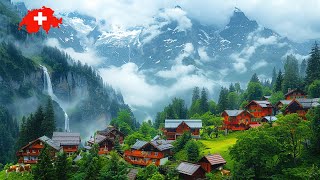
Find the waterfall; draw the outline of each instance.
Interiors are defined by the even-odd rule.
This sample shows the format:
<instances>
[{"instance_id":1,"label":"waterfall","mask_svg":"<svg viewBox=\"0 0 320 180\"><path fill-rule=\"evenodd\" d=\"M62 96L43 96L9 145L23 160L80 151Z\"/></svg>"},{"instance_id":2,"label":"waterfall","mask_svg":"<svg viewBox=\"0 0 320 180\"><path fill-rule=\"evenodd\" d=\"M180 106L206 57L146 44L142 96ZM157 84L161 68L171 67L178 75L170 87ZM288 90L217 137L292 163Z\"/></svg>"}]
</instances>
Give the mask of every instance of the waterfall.
<instances>
[{"instance_id":1,"label":"waterfall","mask_svg":"<svg viewBox=\"0 0 320 180\"><path fill-rule=\"evenodd\" d=\"M53 92L53 90L51 81L47 68L45 66L39 65L42 67L44 74L45 78L44 76L44 91L46 91L51 98L55 101L57 102L64 112L65 122L65 130L66 132L70 132L69 123L69 118L65 110L61 105L60 101L55 95Z\"/></svg>"}]
</instances>

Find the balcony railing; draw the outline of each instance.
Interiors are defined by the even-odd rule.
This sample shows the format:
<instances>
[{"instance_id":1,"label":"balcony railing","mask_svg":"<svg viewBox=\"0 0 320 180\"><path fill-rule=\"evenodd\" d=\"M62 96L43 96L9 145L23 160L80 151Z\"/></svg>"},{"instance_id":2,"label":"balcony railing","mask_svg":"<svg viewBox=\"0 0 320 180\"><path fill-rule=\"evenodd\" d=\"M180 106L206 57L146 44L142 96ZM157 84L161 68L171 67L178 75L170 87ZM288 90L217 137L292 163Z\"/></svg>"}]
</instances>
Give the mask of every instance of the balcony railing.
<instances>
[{"instance_id":1,"label":"balcony railing","mask_svg":"<svg viewBox=\"0 0 320 180\"><path fill-rule=\"evenodd\" d=\"M143 166L147 166L153 163L154 164L157 166L159 166L159 162L158 161L154 162L151 160L145 161L141 159L139 160L133 160L127 157L125 157L125 160L131 164L139 165Z\"/></svg>"},{"instance_id":2,"label":"balcony railing","mask_svg":"<svg viewBox=\"0 0 320 180\"><path fill-rule=\"evenodd\" d=\"M164 157L164 154L161 152L157 152L157 155L156 152L139 151L135 150L128 150L124 152L125 157L126 156L141 157L147 158L160 159Z\"/></svg>"}]
</instances>

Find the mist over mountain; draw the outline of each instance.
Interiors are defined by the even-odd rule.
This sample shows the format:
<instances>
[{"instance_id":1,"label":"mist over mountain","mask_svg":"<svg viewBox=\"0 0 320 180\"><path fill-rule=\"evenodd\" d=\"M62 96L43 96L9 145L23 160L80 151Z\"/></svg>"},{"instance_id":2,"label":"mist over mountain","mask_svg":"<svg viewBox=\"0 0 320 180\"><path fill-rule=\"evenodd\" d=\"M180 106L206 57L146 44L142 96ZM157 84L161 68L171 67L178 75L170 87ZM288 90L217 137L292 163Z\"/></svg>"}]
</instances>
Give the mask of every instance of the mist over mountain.
<instances>
[{"instance_id":1,"label":"mist over mountain","mask_svg":"<svg viewBox=\"0 0 320 180\"><path fill-rule=\"evenodd\" d=\"M65 12L60 14L63 18L63 26L59 29L54 29L49 35L48 45L60 47L73 56L79 56L81 61L98 68L103 79L122 92L125 100L133 109L139 119L152 118L158 110L172 98L176 96L184 98L194 86L206 87L209 91L212 98L217 99L218 93L221 86L227 86L232 82L240 82L244 87L253 73L257 73L260 79L265 80L270 79L273 67L283 67L283 59L288 55L293 54L300 61L308 57L309 50L314 41L299 43L292 41L272 30L272 27L263 27L257 21L250 19L239 9L235 7L227 25L222 28L203 24L189 16L179 5L173 8L162 8L153 17L153 21L143 26L137 26L124 29L119 26L76 12Z\"/></svg>"}]
</instances>

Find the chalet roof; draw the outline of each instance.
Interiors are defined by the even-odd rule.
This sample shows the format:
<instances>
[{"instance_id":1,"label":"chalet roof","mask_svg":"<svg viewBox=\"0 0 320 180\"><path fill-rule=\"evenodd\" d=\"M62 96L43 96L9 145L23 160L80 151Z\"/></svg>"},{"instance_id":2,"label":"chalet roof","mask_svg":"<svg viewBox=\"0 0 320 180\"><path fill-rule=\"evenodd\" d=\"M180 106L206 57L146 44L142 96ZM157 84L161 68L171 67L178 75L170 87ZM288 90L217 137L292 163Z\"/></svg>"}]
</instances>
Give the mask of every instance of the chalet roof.
<instances>
[{"instance_id":1,"label":"chalet roof","mask_svg":"<svg viewBox=\"0 0 320 180\"><path fill-rule=\"evenodd\" d=\"M287 105L291 103L293 101L291 100L280 100L277 104L278 106L281 102L283 105Z\"/></svg>"},{"instance_id":2,"label":"chalet roof","mask_svg":"<svg viewBox=\"0 0 320 180\"><path fill-rule=\"evenodd\" d=\"M43 137L38 138L39 140L45 143L51 147L57 150L60 150L60 145L55 142L51 139L46 136L41 136Z\"/></svg>"},{"instance_id":3,"label":"chalet roof","mask_svg":"<svg viewBox=\"0 0 320 180\"><path fill-rule=\"evenodd\" d=\"M81 141L80 134L80 133L63 132L53 132L52 140L57 143L61 145L79 145Z\"/></svg>"},{"instance_id":4,"label":"chalet roof","mask_svg":"<svg viewBox=\"0 0 320 180\"><path fill-rule=\"evenodd\" d=\"M295 89L293 90L289 90L285 95L285 96L289 96L291 94L295 92L301 92L303 94L307 94L305 92L299 89Z\"/></svg>"},{"instance_id":5,"label":"chalet roof","mask_svg":"<svg viewBox=\"0 0 320 180\"><path fill-rule=\"evenodd\" d=\"M171 143L174 141L172 140L157 140L148 142L146 141L137 140L135 144L130 148L135 149L137 150L142 148L148 144L150 144L156 148L160 151L163 151L168 149L172 149L173 147L173 145Z\"/></svg>"},{"instance_id":6,"label":"chalet roof","mask_svg":"<svg viewBox=\"0 0 320 180\"><path fill-rule=\"evenodd\" d=\"M202 128L202 120L194 119L195 120L187 119L166 119L165 122L165 128L176 128L183 122L184 122L191 128Z\"/></svg>"},{"instance_id":7,"label":"chalet roof","mask_svg":"<svg viewBox=\"0 0 320 180\"><path fill-rule=\"evenodd\" d=\"M185 174L190 176L194 174L200 167L201 169L201 165L189 163L187 162L183 162L179 164L177 168L176 168L179 173Z\"/></svg>"},{"instance_id":8,"label":"chalet roof","mask_svg":"<svg viewBox=\"0 0 320 180\"><path fill-rule=\"evenodd\" d=\"M138 172L138 169L130 169L129 174L128 172L128 176L127 174L129 180L135 180Z\"/></svg>"},{"instance_id":9,"label":"chalet roof","mask_svg":"<svg viewBox=\"0 0 320 180\"><path fill-rule=\"evenodd\" d=\"M173 147L174 146L170 143L174 142L171 140L154 140L156 141L151 141L150 144L152 145L160 151L163 151L168 149L172 149Z\"/></svg>"},{"instance_id":10,"label":"chalet roof","mask_svg":"<svg viewBox=\"0 0 320 180\"><path fill-rule=\"evenodd\" d=\"M212 165L222 164L226 164L227 163L224 159L220 154L216 154L212 155L208 155L204 157L204 158L208 160L208 162Z\"/></svg>"},{"instance_id":11,"label":"chalet roof","mask_svg":"<svg viewBox=\"0 0 320 180\"><path fill-rule=\"evenodd\" d=\"M319 106L320 104L319 105L320 98L316 98L310 99L302 98L304 99L296 99L297 102L300 103L303 108L308 109L310 108Z\"/></svg>"},{"instance_id":12,"label":"chalet roof","mask_svg":"<svg viewBox=\"0 0 320 180\"><path fill-rule=\"evenodd\" d=\"M107 137L99 134L96 134L95 137L95 141L94 142L98 144L105 140Z\"/></svg>"},{"instance_id":13,"label":"chalet roof","mask_svg":"<svg viewBox=\"0 0 320 180\"><path fill-rule=\"evenodd\" d=\"M244 110L225 110L224 113L225 111L227 115L231 117L235 117L242 113Z\"/></svg>"},{"instance_id":14,"label":"chalet roof","mask_svg":"<svg viewBox=\"0 0 320 180\"><path fill-rule=\"evenodd\" d=\"M265 119L270 122L270 120L273 122L277 120L277 117L275 116L266 116L261 119Z\"/></svg>"},{"instance_id":15,"label":"chalet roof","mask_svg":"<svg viewBox=\"0 0 320 180\"><path fill-rule=\"evenodd\" d=\"M271 103L268 101L256 101L255 100L251 101L248 105L245 106L247 107L252 103L256 103L257 104L263 108L272 107Z\"/></svg>"},{"instance_id":16,"label":"chalet roof","mask_svg":"<svg viewBox=\"0 0 320 180\"><path fill-rule=\"evenodd\" d=\"M141 148L149 142L138 140L137 140L135 144L131 146L132 149L136 149L137 150Z\"/></svg>"},{"instance_id":17,"label":"chalet roof","mask_svg":"<svg viewBox=\"0 0 320 180\"><path fill-rule=\"evenodd\" d=\"M106 129L99 131L97 131L97 134L105 135L106 136L107 135L114 130L116 130L118 133L123 134L123 133L118 130L114 127L112 126L107 127Z\"/></svg>"}]
</instances>

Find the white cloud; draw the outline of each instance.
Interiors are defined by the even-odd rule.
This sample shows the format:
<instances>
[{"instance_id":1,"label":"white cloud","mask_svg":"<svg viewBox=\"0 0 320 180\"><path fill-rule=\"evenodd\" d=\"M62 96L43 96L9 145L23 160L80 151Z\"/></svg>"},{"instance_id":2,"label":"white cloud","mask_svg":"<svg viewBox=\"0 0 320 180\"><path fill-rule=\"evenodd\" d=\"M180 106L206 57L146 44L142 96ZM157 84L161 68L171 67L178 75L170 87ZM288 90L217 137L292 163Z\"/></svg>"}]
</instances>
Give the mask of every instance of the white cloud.
<instances>
[{"instance_id":1,"label":"white cloud","mask_svg":"<svg viewBox=\"0 0 320 180\"><path fill-rule=\"evenodd\" d=\"M264 60L260 60L262 61L256 62L256 63L252 65L251 69L254 70L255 70L259 69L268 65L268 63Z\"/></svg>"},{"instance_id":2,"label":"white cloud","mask_svg":"<svg viewBox=\"0 0 320 180\"><path fill-rule=\"evenodd\" d=\"M209 60L209 56L208 56L205 48L204 47L200 47L199 49L198 47L198 53L200 57L201 60L206 62L207 61Z\"/></svg>"},{"instance_id":3,"label":"white cloud","mask_svg":"<svg viewBox=\"0 0 320 180\"><path fill-rule=\"evenodd\" d=\"M71 48L62 48L57 39L53 38L50 38L46 40L45 44L52 47L56 47L61 50L62 50L71 56L74 60L78 60L84 64L89 64L87 65L93 66L101 64L102 60L100 57L98 57L95 51L88 48L87 48L85 52L80 53L73 50L75 49Z\"/></svg>"},{"instance_id":4,"label":"white cloud","mask_svg":"<svg viewBox=\"0 0 320 180\"><path fill-rule=\"evenodd\" d=\"M178 24L176 28L176 30L181 31L185 31L191 28L192 26L191 20L186 16L187 14L186 12L179 8L167 8L169 9L165 9L164 12L160 13L160 15L159 16L166 19L167 20L172 21L176 21Z\"/></svg>"},{"instance_id":5,"label":"white cloud","mask_svg":"<svg viewBox=\"0 0 320 180\"><path fill-rule=\"evenodd\" d=\"M170 70L165 70L157 72L156 75L163 78L173 78L175 79L181 77L186 76L195 71L195 66L191 65L173 65Z\"/></svg>"},{"instance_id":6,"label":"white cloud","mask_svg":"<svg viewBox=\"0 0 320 180\"><path fill-rule=\"evenodd\" d=\"M239 7L249 18L257 20L262 26L270 28L276 31L282 35L294 40L300 41L310 39L320 38L320 25L319 23L320 15L319 11L320 7L320 0L309 0L308 2L295 0L274 0L270 1L260 0L233 0L229 1L221 0L183 0L130 0L97 0L93 1L81 0L54 0L45 0L43 1L25 1L29 8L38 8L44 5L48 6L60 11L78 11L95 17L99 20L104 19L111 28L126 28L139 25L146 25L153 21L152 17L157 13L160 8L171 8L179 4L183 10L187 12L189 16L198 20L202 23L223 27L227 24L235 6ZM182 16L176 16L181 23L179 27L183 28L190 23ZM14 0L18 2L23 0ZM174 14L177 15L176 11Z\"/></svg>"}]
</instances>

